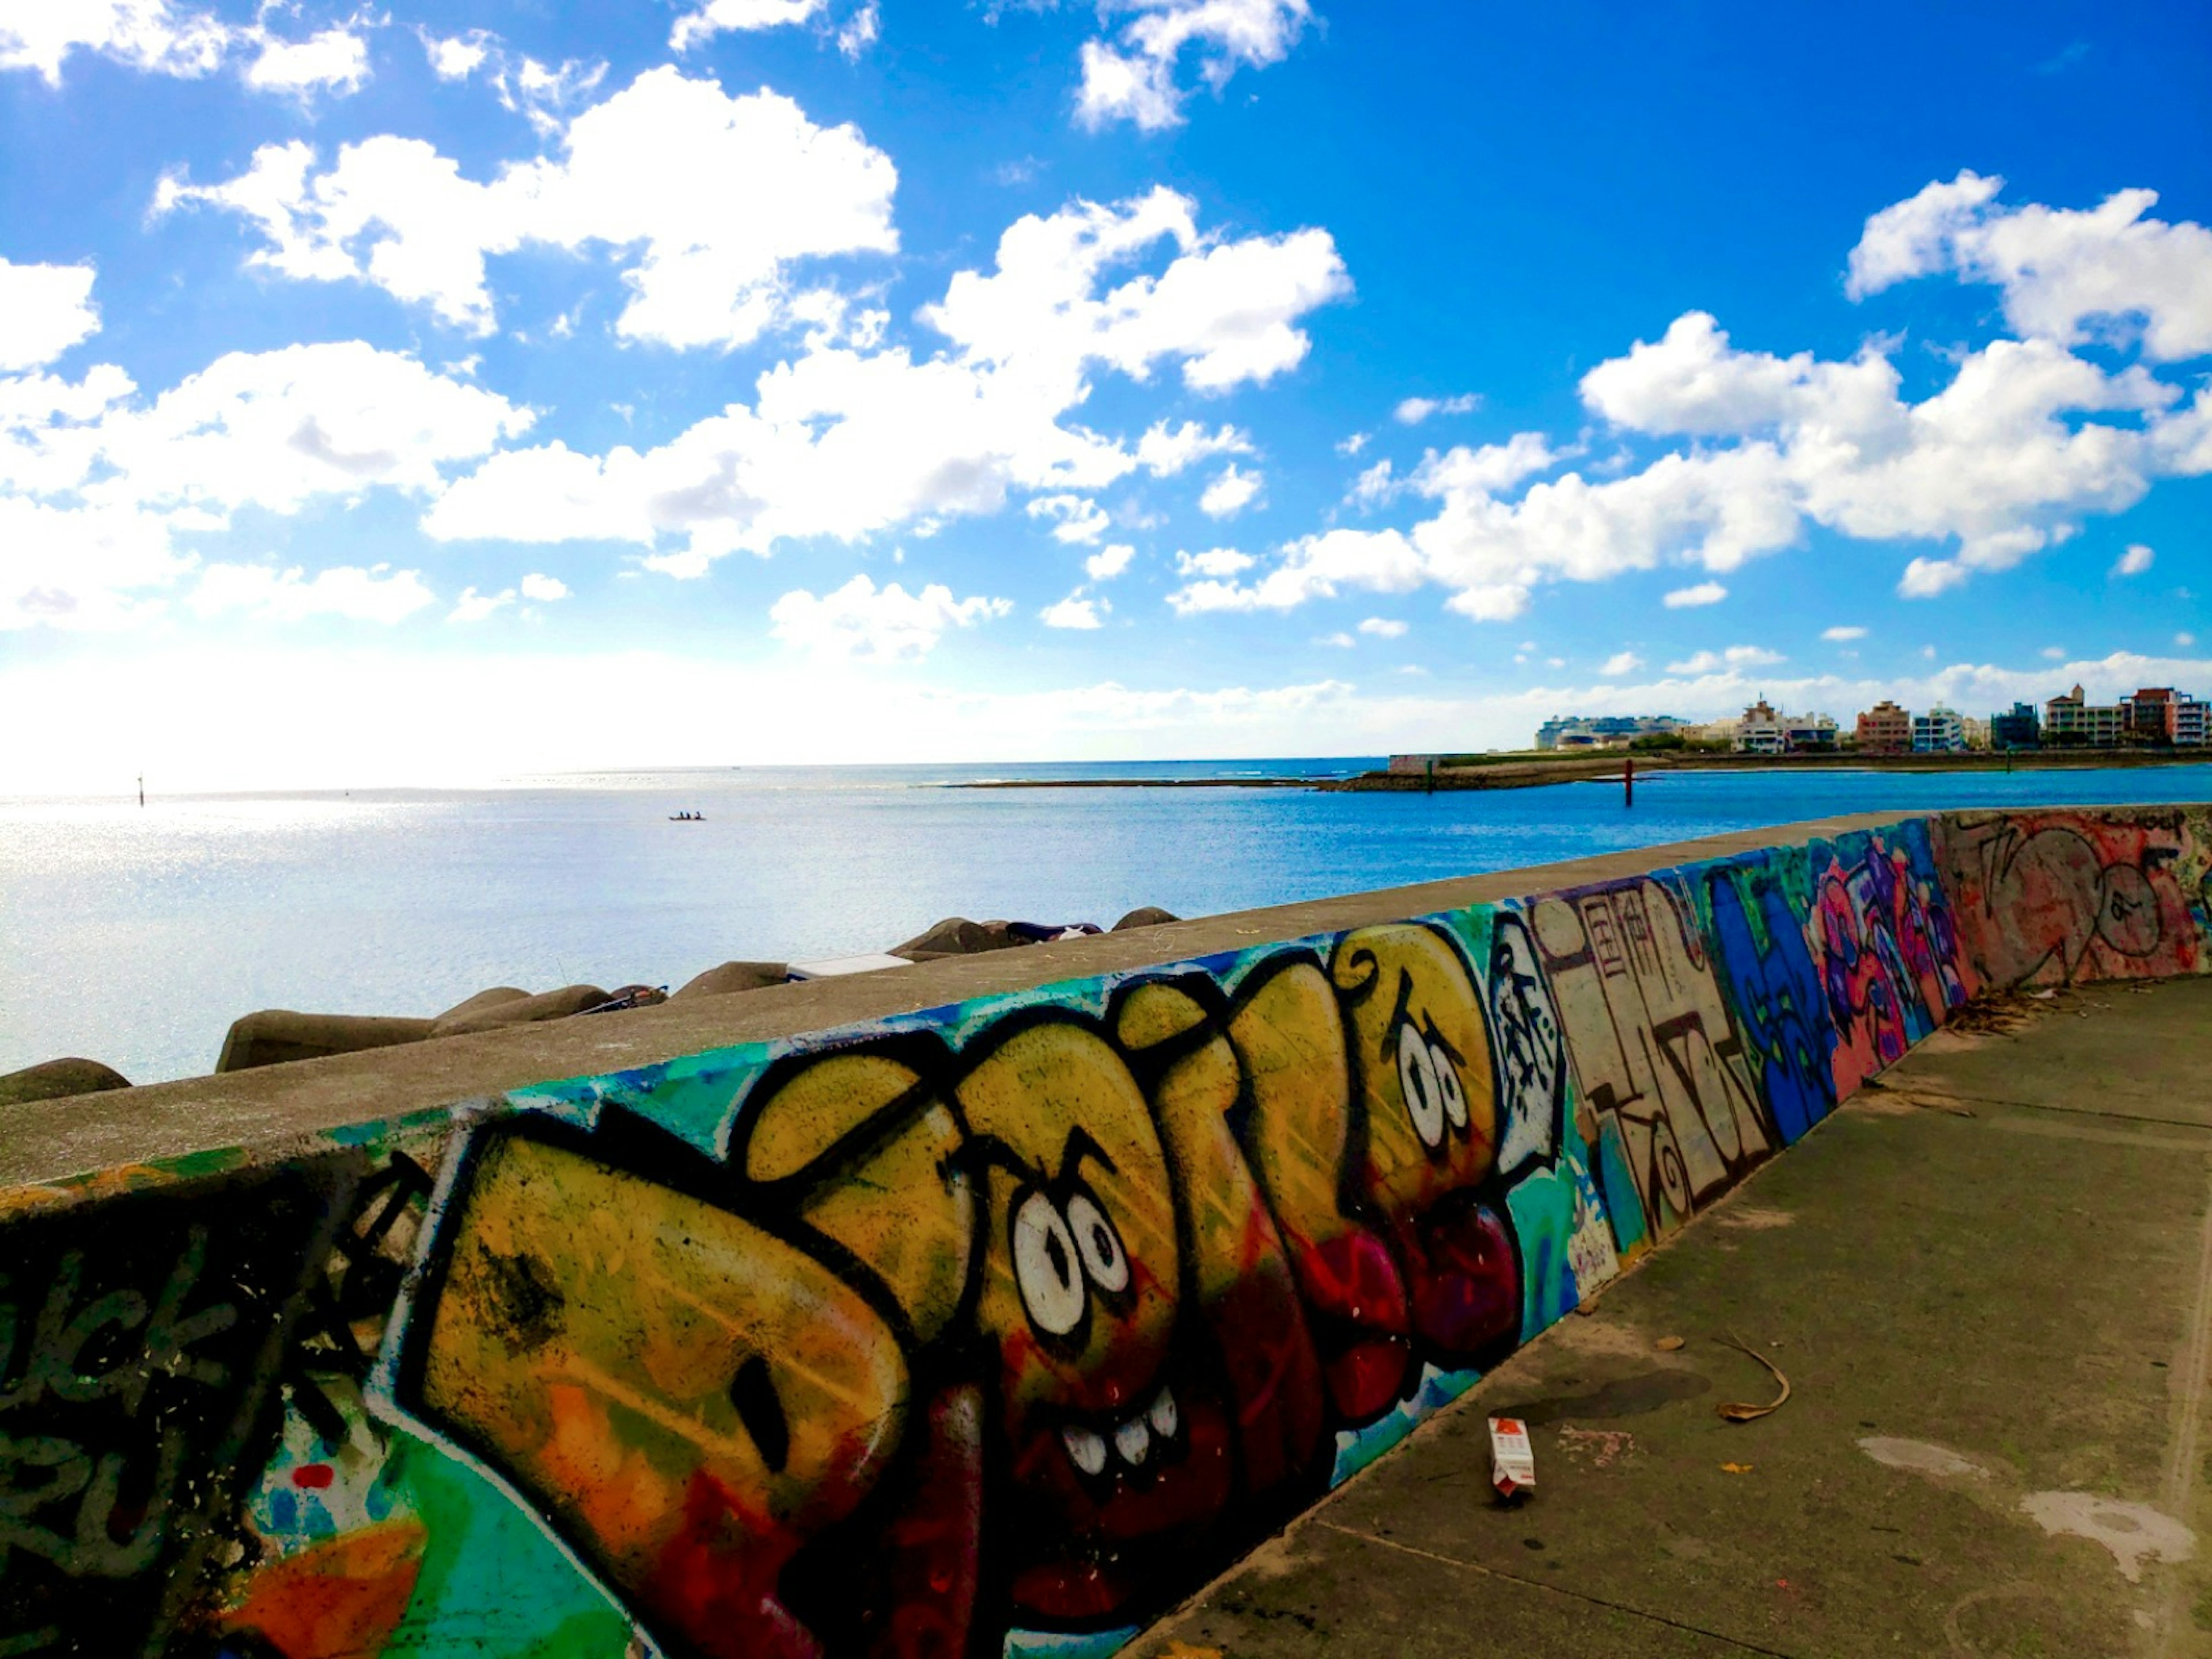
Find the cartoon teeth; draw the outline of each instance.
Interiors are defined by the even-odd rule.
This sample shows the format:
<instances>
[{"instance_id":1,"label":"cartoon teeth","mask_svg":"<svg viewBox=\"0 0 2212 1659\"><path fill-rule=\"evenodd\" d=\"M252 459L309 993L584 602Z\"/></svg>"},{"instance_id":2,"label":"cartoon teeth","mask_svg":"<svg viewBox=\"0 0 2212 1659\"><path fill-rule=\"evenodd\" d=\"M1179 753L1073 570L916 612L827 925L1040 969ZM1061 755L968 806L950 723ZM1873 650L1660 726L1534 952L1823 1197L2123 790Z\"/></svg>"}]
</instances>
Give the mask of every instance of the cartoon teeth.
<instances>
[{"instance_id":1,"label":"cartoon teeth","mask_svg":"<svg viewBox=\"0 0 2212 1659\"><path fill-rule=\"evenodd\" d=\"M1130 1471L1142 1468L1152 1456L1156 1441L1163 1444L1173 1438L1179 1426L1179 1411L1170 1392L1164 1387L1143 1412L1115 1425L1111 1432L1110 1446L1120 1464ZM1061 1429L1062 1442L1070 1460L1085 1475L1096 1476L1105 1473L1109 1462L1109 1439L1090 1428L1071 1425Z\"/></svg>"},{"instance_id":2,"label":"cartoon teeth","mask_svg":"<svg viewBox=\"0 0 2212 1659\"><path fill-rule=\"evenodd\" d=\"M1141 1465L1150 1450L1151 1435L1145 1419L1139 1417L1124 1423L1116 1429L1114 1438L1115 1449L1126 1462L1133 1466Z\"/></svg>"},{"instance_id":3,"label":"cartoon teeth","mask_svg":"<svg viewBox=\"0 0 2212 1659\"><path fill-rule=\"evenodd\" d=\"M1084 1474L1096 1476L1104 1470L1108 1455L1106 1441L1096 1432L1084 1428L1071 1426L1062 1430L1063 1443L1072 1462Z\"/></svg>"},{"instance_id":4,"label":"cartoon teeth","mask_svg":"<svg viewBox=\"0 0 2212 1659\"><path fill-rule=\"evenodd\" d=\"M1176 1407L1170 1393L1164 1387L1148 1409L1147 1417L1154 1432L1164 1439L1171 1438L1176 1431L1179 1421Z\"/></svg>"}]
</instances>

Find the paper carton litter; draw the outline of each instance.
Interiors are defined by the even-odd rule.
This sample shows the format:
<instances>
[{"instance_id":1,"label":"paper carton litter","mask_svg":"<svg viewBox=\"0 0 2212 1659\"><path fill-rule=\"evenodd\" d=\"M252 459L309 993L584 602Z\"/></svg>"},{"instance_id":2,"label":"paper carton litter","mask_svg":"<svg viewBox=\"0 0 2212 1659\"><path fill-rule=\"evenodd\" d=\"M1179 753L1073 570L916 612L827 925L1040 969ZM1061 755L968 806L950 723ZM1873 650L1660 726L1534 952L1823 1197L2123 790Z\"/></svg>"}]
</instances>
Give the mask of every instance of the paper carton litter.
<instances>
[{"instance_id":1,"label":"paper carton litter","mask_svg":"<svg viewBox=\"0 0 2212 1659\"><path fill-rule=\"evenodd\" d=\"M1519 1419L1492 1417L1488 1419L1492 1455L1492 1483L1501 1495L1510 1498L1534 1488L1535 1481L1533 1447L1525 1423Z\"/></svg>"}]
</instances>

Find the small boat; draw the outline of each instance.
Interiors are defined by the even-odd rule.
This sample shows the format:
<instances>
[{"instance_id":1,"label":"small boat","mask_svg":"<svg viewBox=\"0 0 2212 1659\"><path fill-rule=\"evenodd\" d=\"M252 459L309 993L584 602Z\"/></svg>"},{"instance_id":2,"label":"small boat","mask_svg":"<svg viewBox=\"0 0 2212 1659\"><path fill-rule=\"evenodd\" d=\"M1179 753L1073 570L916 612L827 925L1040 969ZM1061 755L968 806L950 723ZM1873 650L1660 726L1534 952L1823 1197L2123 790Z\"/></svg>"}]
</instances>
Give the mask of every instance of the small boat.
<instances>
[{"instance_id":1,"label":"small boat","mask_svg":"<svg viewBox=\"0 0 2212 1659\"><path fill-rule=\"evenodd\" d=\"M669 822L704 822L704 814L698 812L681 812L669 816Z\"/></svg>"}]
</instances>

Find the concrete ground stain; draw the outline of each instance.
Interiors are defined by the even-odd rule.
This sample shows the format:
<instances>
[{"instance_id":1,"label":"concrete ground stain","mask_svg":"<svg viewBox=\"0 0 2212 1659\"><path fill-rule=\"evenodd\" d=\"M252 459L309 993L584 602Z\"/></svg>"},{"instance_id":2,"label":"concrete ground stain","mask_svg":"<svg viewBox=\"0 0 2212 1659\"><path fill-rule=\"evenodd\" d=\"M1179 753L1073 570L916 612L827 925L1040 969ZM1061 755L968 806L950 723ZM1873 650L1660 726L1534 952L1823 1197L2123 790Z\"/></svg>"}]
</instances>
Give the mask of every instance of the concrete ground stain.
<instances>
[{"instance_id":1,"label":"concrete ground stain","mask_svg":"<svg viewBox=\"0 0 2212 1659\"><path fill-rule=\"evenodd\" d=\"M2144 1558L2163 1562L2186 1560L2195 1553L2195 1534L2183 1523L2145 1504L2123 1501L2077 1492L2045 1492L2031 1494L2021 1500L2021 1508L2051 1534L2081 1536L2103 1545L2113 1554L2123 1575L2131 1583L2140 1582Z\"/></svg>"},{"instance_id":2,"label":"concrete ground stain","mask_svg":"<svg viewBox=\"0 0 2212 1659\"><path fill-rule=\"evenodd\" d=\"M1733 1229L1765 1231L1792 1225L1796 1218L1789 1212L1771 1207L1737 1204L1729 1206L1717 1212L1714 1218L1715 1224Z\"/></svg>"},{"instance_id":3,"label":"concrete ground stain","mask_svg":"<svg viewBox=\"0 0 2212 1659\"><path fill-rule=\"evenodd\" d=\"M1886 1467L1934 1476L1968 1476L1987 1480L1990 1472L1982 1466L1940 1445L1901 1438L1875 1436L1859 1438L1856 1444L1869 1457Z\"/></svg>"}]
</instances>

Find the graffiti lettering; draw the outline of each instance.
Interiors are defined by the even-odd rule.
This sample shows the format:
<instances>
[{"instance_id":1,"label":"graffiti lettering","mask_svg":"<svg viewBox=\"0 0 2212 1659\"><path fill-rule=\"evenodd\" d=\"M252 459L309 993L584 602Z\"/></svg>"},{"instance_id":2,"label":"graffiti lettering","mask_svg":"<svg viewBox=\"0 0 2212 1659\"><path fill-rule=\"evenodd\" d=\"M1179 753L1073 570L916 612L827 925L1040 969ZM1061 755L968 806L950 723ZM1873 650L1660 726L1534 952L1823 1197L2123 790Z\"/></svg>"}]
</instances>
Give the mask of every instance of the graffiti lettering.
<instances>
[{"instance_id":1,"label":"graffiti lettering","mask_svg":"<svg viewBox=\"0 0 2212 1659\"><path fill-rule=\"evenodd\" d=\"M1776 1147L1745 1052L1686 900L1674 884L1649 879L1536 900L1528 912L1584 1098L1600 1119L1601 1134L1614 1138L1633 1179L1643 1212L1659 1231L1675 1226Z\"/></svg>"},{"instance_id":2,"label":"graffiti lettering","mask_svg":"<svg viewBox=\"0 0 2212 1659\"><path fill-rule=\"evenodd\" d=\"M179 1611L171 1578L204 1547L252 1467L268 1427L267 1404L302 1264L328 1230L352 1170L343 1158L198 1191L134 1194L134 1225L121 1237L67 1212L13 1227L0 1315L0 1633L52 1630L63 1651L135 1652Z\"/></svg>"}]
</instances>

